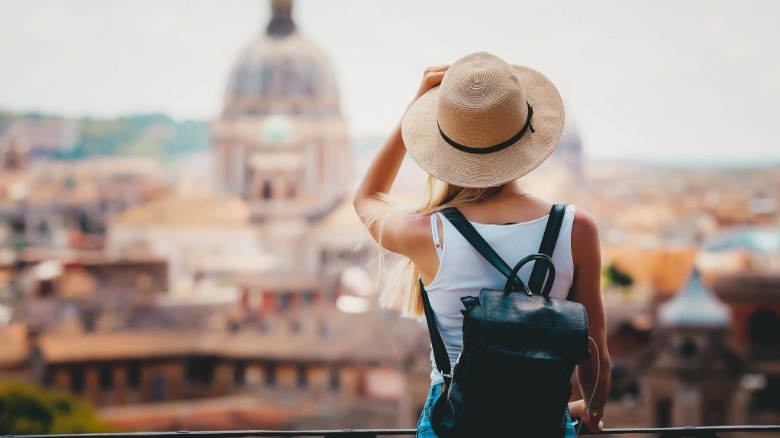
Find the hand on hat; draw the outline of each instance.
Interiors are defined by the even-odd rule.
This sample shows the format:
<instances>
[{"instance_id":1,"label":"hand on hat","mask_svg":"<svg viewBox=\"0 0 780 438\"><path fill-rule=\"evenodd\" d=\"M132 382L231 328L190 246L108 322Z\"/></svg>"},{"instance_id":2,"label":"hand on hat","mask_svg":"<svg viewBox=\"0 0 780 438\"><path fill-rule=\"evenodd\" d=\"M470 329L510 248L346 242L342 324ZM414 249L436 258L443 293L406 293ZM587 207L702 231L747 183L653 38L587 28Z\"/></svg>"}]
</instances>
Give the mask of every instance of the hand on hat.
<instances>
[{"instance_id":1,"label":"hand on hat","mask_svg":"<svg viewBox=\"0 0 780 438\"><path fill-rule=\"evenodd\" d=\"M416 95L413 102L423 95L432 88L436 87L441 83L445 73L449 67L449 65L440 65L442 66L429 67L425 69L422 82Z\"/></svg>"}]
</instances>

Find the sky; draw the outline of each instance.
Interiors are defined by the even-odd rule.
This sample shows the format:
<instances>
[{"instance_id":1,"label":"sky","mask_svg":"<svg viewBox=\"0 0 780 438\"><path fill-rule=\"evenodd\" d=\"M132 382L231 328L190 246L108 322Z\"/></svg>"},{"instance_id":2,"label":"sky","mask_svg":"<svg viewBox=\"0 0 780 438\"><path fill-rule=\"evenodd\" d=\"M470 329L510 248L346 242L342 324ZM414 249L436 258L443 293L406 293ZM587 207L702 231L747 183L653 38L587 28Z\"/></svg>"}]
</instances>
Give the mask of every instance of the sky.
<instances>
[{"instance_id":1,"label":"sky","mask_svg":"<svg viewBox=\"0 0 780 438\"><path fill-rule=\"evenodd\" d=\"M294 17L300 31L323 50L332 63L340 89L343 109L354 137L383 135L393 127L416 92L425 66L448 64L469 53L484 50L545 73L559 88L566 104L567 122L580 133L587 156L593 159L630 159L659 162L780 163L780 1L772 0L554 0L532 1L510 0L295 0ZM165 112L177 118L211 119L218 116L231 67L247 44L262 33L270 16L269 0L0 0L0 110L49 112L69 116L108 116L145 112Z\"/></svg>"}]
</instances>

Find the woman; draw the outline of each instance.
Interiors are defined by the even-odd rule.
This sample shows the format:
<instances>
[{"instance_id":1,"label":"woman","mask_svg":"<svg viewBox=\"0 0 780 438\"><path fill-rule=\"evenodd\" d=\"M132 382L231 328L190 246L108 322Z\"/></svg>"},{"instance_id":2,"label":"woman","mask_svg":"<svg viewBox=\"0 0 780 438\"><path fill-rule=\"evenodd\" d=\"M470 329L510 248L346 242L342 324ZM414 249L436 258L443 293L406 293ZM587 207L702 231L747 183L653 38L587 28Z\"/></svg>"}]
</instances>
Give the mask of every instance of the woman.
<instances>
[{"instance_id":1,"label":"woman","mask_svg":"<svg viewBox=\"0 0 780 438\"><path fill-rule=\"evenodd\" d=\"M527 67L513 66L488 53L475 53L459 60L452 65L428 68L415 98L374 159L354 197L354 206L372 236L383 248L407 257L409 261L405 286L404 313L416 317L423 316L420 279L428 293L450 360L454 364L462 344L462 321L460 297L473 293L475 285L502 287L506 279L479 256L438 212L445 207L457 207L475 226L485 240L507 261L514 262L537 250L551 204L524 191L517 180L543 162L555 147L563 130L564 114L561 98L555 86L543 75ZM609 387L610 363L606 345L605 318L600 292L600 253L597 227L593 217L571 206L567 210L553 257L557 275L550 296L577 301L587 310L589 334L600 352L576 367L580 388L586 399L569 403L569 413L591 431L599 430ZM425 204L416 211L398 211L387 196L406 152L429 174ZM434 367L427 407L441 390L442 378ZM425 408L418 424L418 436L434 436ZM381 297L386 304L394 300L392 290ZM570 422L565 435L575 436ZM529 273L523 269L520 276L527 282Z\"/></svg>"}]
</instances>

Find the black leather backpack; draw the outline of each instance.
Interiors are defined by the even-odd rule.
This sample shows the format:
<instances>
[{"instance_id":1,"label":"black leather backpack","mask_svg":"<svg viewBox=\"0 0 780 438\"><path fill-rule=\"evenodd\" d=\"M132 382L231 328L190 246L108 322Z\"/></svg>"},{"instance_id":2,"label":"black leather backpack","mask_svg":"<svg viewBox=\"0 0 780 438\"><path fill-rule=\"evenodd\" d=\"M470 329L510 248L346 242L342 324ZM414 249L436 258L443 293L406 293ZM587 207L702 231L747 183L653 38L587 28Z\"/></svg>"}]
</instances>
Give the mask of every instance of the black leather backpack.
<instances>
[{"instance_id":1,"label":"black leather backpack","mask_svg":"<svg viewBox=\"0 0 780 438\"><path fill-rule=\"evenodd\" d=\"M472 296L464 297L463 347L457 363L451 373L449 358L437 326L427 293L422 291L425 313L437 368L444 378L444 388L429 413L433 429L440 438L489 436L496 437L564 437L567 403L571 394L570 380L575 366L589 357L586 309L580 303L548 297L555 278L555 268L551 259L566 208L566 204L555 204L552 208L538 253L527 256L510 268L457 209L447 209L441 212L482 256L508 279L504 290L481 289ZM521 267L533 260L534 266L528 286L519 278L518 273Z\"/></svg>"}]
</instances>

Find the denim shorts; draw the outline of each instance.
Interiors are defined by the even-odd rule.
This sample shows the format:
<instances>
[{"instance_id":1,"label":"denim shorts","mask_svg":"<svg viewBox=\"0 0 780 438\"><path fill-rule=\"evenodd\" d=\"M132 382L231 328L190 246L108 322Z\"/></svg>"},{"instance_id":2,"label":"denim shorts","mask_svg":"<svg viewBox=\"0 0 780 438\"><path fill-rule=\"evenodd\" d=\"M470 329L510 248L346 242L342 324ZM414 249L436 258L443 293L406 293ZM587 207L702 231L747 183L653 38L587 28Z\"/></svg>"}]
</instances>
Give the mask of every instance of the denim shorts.
<instances>
[{"instance_id":1,"label":"denim shorts","mask_svg":"<svg viewBox=\"0 0 780 438\"><path fill-rule=\"evenodd\" d=\"M442 388L442 383L431 386L430 390L417 425L417 432L416 437L421 438L438 438L432 428L429 416L430 409L440 393ZM575 438L575 430L567 410L567 424L565 430L564 438Z\"/></svg>"}]
</instances>

